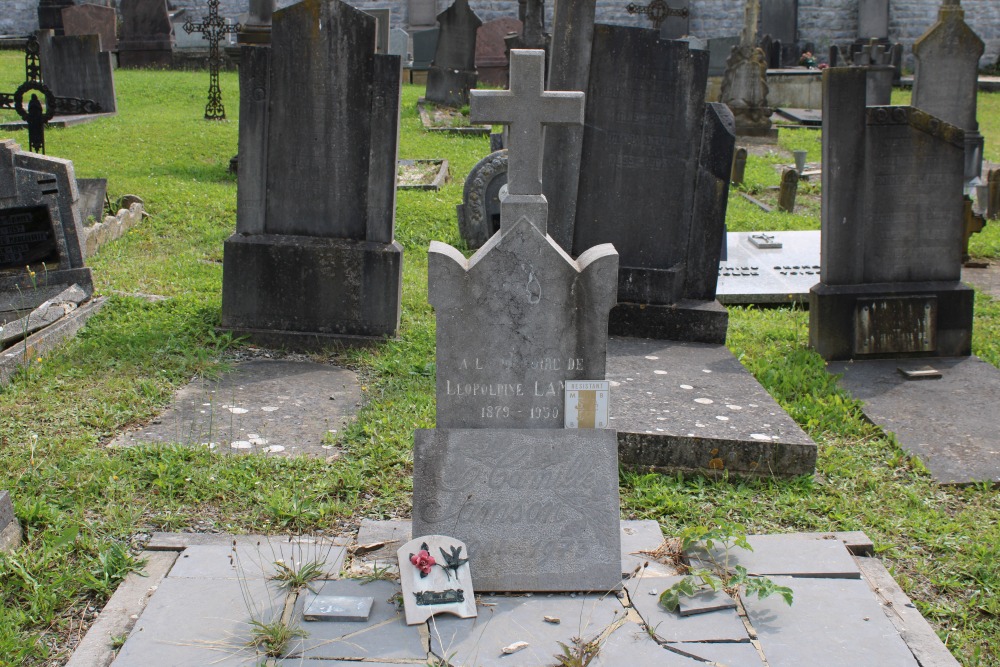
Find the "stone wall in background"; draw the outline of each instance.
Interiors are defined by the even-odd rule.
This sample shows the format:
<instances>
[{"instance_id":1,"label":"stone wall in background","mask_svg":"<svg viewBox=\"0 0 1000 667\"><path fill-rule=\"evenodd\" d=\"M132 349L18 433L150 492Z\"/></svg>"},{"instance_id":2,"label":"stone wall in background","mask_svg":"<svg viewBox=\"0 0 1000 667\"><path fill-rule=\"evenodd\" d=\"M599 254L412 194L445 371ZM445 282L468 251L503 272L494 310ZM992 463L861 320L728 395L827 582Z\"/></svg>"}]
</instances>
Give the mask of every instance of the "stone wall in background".
<instances>
[{"instance_id":1,"label":"stone wall in background","mask_svg":"<svg viewBox=\"0 0 1000 667\"><path fill-rule=\"evenodd\" d=\"M824 59L829 44L850 42L856 37L858 0L799 0L799 32L802 40L815 42L819 56ZM940 0L890 0L890 37L904 44L907 66L912 67L912 43L931 26L936 18ZM705 38L737 35L741 29L743 0L691 0L691 26L693 34ZM987 44L981 66L995 63L1000 53L1000 3L995 0L963 0L962 5L966 11L966 21ZM4 9L0 18L0 34L24 34L37 28L36 0L1 0ZM631 0L597 0L597 17L599 22L623 25L646 25L644 18L627 15L625 7ZM506 16L517 16L517 0L470 0L471 5L484 21ZM347 0L356 7L392 7L393 25L406 27L407 0ZM224 16L235 16L247 10L248 0L221 0L220 11ZM174 6L192 8L196 15L206 7L206 0L171 0ZM547 26L551 26L553 0L546 0ZM438 11L442 11L450 4L451 0L437 0ZM278 0L279 8L292 4L294 0Z\"/></svg>"}]
</instances>

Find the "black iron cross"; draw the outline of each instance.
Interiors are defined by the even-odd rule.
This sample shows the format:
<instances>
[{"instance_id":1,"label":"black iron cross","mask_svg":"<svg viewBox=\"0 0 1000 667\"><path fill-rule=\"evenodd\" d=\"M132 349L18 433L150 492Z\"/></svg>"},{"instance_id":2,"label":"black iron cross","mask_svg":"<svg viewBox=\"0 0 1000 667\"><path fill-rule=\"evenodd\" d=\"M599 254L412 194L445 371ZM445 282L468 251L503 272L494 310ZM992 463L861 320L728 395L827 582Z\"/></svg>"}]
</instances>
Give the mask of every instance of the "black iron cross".
<instances>
[{"instance_id":1,"label":"black iron cross","mask_svg":"<svg viewBox=\"0 0 1000 667\"><path fill-rule=\"evenodd\" d=\"M25 82L20 85L13 94L0 92L0 108L14 109L27 125L29 140L29 148L31 152L45 153L44 129L47 123L54 115L72 115L98 113L101 109L100 105L92 100L76 98L57 97L42 81L39 56L40 48L35 35L28 35L25 50ZM25 106L25 96L30 92L30 99Z\"/></svg>"},{"instance_id":2,"label":"black iron cross","mask_svg":"<svg viewBox=\"0 0 1000 667\"><path fill-rule=\"evenodd\" d=\"M184 23L183 28L189 34L196 32L202 33L204 39L209 41L210 48L209 61L210 79L209 96L205 112L205 119L214 120L225 120L225 113L219 81L219 72L222 62L219 49L219 43L225 35L236 33L241 29L239 22L233 25L227 24L218 11L220 0L208 0L209 13L201 23L195 24L190 18Z\"/></svg>"},{"instance_id":3,"label":"black iron cross","mask_svg":"<svg viewBox=\"0 0 1000 667\"><path fill-rule=\"evenodd\" d=\"M645 14L654 25L656 30L660 30L662 23L670 16L686 17L690 14L688 8L684 8L676 9L671 7L663 0L652 0L648 6L641 6L634 3L629 3L626 8L627 12L632 15L639 14Z\"/></svg>"}]
</instances>

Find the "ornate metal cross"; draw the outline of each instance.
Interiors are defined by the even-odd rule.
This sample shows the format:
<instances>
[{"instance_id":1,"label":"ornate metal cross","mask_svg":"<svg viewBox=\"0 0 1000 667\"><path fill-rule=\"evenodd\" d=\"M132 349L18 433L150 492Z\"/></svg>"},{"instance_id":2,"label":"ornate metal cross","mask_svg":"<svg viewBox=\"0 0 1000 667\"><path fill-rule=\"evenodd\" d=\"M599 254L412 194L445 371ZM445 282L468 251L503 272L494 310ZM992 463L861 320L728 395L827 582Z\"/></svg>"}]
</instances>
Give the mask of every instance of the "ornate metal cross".
<instances>
[{"instance_id":1,"label":"ornate metal cross","mask_svg":"<svg viewBox=\"0 0 1000 667\"><path fill-rule=\"evenodd\" d=\"M55 114L70 115L97 113L101 111L100 105L92 100L76 98L58 97L42 82L39 55L40 47L35 35L28 35L25 49L25 82L20 85L14 93L0 93L0 108L14 109L27 124L29 139L29 151L45 154L44 130L47 123ZM26 107L24 98L29 92L30 98Z\"/></svg>"},{"instance_id":2,"label":"ornate metal cross","mask_svg":"<svg viewBox=\"0 0 1000 667\"><path fill-rule=\"evenodd\" d=\"M671 7L663 0L652 0L649 5L643 6L634 3L629 3L626 8L627 12L632 15L639 14L645 14L654 25L656 30L660 30L662 24L669 16L687 17L689 14L689 8L682 8L676 9Z\"/></svg>"},{"instance_id":3,"label":"ornate metal cross","mask_svg":"<svg viewBox=\"0 0 1000 667\"><path fill-rule=\"evenodd\" d=\"M218 11L220 0L208 0L209 13L201 23L196 24L189 18L182 27L189 34L196 32L202 33L203 39L209 40L210 52L208 61L210 73L209 97L205 112L205 119L214 120L225 120L225 113L219 81L219 72L222 62L219 49L219 43L225 35L239 32L241 28L240 24L230 25L220 16Z\"/></svg>"},{"instance_id":4,"label":"ornate metal cross","mask_svg":"<svg viewBox=\"0 0 1000 667\"><path fill-rule=\"evenodd\" d=\"M510 60L510 89L505 91L489 90L471 90L470 115L471 122L504 124L508 126L508 195L542 195L541 169L543 126L582 124L584 119L584 92L547 92L544 88L545 53L541 50L512 50Z\"/></svg>"}]
</instances>

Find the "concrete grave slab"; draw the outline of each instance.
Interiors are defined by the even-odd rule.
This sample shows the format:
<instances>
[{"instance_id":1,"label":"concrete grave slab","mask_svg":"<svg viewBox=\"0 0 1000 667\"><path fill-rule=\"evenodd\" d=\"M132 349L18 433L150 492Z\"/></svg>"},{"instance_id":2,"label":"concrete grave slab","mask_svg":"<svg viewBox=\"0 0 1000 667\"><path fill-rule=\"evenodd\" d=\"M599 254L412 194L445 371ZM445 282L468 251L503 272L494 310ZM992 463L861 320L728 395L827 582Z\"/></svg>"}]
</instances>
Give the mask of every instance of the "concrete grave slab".
<instances>
[{"instance_id":1,"label":"concrete grave slab","mask_svg":"<svg viewBox=\"0 0 1000 667\"><path fill-rule=\"evenodd\" d=\"M375 581L368 583L358 580L323 581L317 592L321 595L356 596L373 597L374 603L367 621L314 622L302 620L304 605L310 594L300 595L294 608L292 618L302 628L308 632L308 636L293 640L285 654L285 658L297 658L310 664L317 659L345 659L426 660L427 653L426 646L417 627L408 627L401 609L397 608L395 598L400 592L399 583L389 581Z\"/></svg>"},{"instance_id":2,"label":"concrete grave slab","mask_svg":"<svg viewBox=\"0 0 1000 667\"><path fill-rule=\"evenodd\" d=\"M790 120L799 125L818 128L822 126L822 109L786 107L776 108L776 113L786 119Z\"/></svg>"},{"instance_id":3,"label":"concrete grave slab","mask_svg":"<svg viewBox=\"0 0 1000 667\"><path fill-rule=\"evenodd\" d=\"M671 651L662 647L650 637L648 633L640 624L627 622L618 628L601 644L599 653L590 664L595 667L620 667L624 665L631 667L706 667L704 663Z\"/></svg>"},{"instance_id":4,"label":"concrete grave slab","mask_svg":"<svg viewBox=\"0 0 1000 667\"><path fill-rule=\"evenodd\" d=\"M664 537L657 522L652 520L625 520L620 522L620 528L622 559L622 573L623 577L632 575L639 567L645 576L670 576L678 574L675 568L655 561L645 552L654 552L664 544Z\"/></svg>"},{"instance_id":5,"label":"concrete grave slab","mask_svg":"<svg viewBox=\"0 0 1000 667\"><path fill-rule=\"evenodd\" d=\"M386 543L375 550L356 552L355 558L366 562L378 564L380 567L384 565L395 565L396 551L400 546L412 538L411 520L394 520L380 521L363 518L357 535L356 546L361 547L378 543Z\"/></svg>"},{"instance_id":6,"label":"concrete grave slab","mask_svg":"<svg viewBox=\"0 0 1000 667\"><path fill-rule=\"evenodd\" d=\"M250 636L249 618L270 622L283 609L284 593L260 578L232 579L188 579L168 576L160 584L113 663L113 667L150 667L154 664L175 667L202 667L209 664L224 667L251 667L259 664L258 652L246 646Z\"/></svg>"},{"instance_id":7,"label":"concrete grave slab","mask_svg":"<svg viewBox=\"0 0 1000 667\"><path fill-rule=\"evenodd\" d=\"M254 576L272 576L280 569L274 564L280 561L290 567L297 563L319 561L324 564L324 570L332 578L337 576L342 568L347 548L331 543L301 543L282 540L268 540L256 545L246 546L190 546L181 553L169 574L169 578L221 579L243 579Z\"/></svg>"},{"instance_id":8,"label":"concrete grave slab","mask_svg":"<svg viewBox=\"0 0 1000 667\"><path fill-rule=\"evenodd\" d=\"M733 547L729 553L729 564L746 566L749 574L770 576L785 575L795 577L860 579L860 571L856 562L844 544L832 534L822 535L792 535L751 535L746 538L753 551ZM698 563L704 565L708 563L703 549L695 549L687 554L693 564ZM714 560L721 562L725 559L725 550L717 546L713 551Z\"/></svg>"},{"instance_id":9,"label":"concrete grave slab","mask_svg":"<svg viewBox=\"0 0 1000 667\"><path fill-rule=\"evenodd\" d=\"M220 451L253 451L284 455L306 454L325 457L334 453L333 447L324 444L324 435L337 433L352 419L361 400L361 394L356 375L351 371L330 365L297 361L255 360L236 364L233 370L217 380L199 379L179 391L170 407L147 427L119 436L111 445L124 446L153 442L171 442L199 446L211 446Z\"/></svg>"},{"instance_id":10,"label":"concrete grave slab","mask_svg":"<svg viewBox=\"0 0 1000 667\"><path fill-rule=\"evenodd\" d=\"M720 302L726 304L765 304L808 303L809 288L819 282L820 264L820 231L749 232L731 232L727 234L727 259L720 262L717 297ZM773 243L781 243L780 247L760 248L753 241L760 240L763 236L770 237Z\"/></svg>"},{"instance_id":11,"label":"concrete grave slab","mask_svg":"<svg viewBox=\"0 0 1000 667\"><path fill-rule=\"evenodd\" d=\"M746 475L788 476L812 473L815 467L816 445L723 345L611 337L608 346L607 377L611 382L610 425L618 431L620 460L623 464L657 469L731 472Z\"/></svg>"},{"instance_id":12,"label":"concrete grave slab","mask_svg":"<svg viewBox=\"0 0 1000 667\"><path fill-rule=\"evenodd\" d=\"M734 599L722 591L705 590L689 597L681 597L679 602L678 611L682 617L728 609L736 609L737 605Z\"/></svg>"},{"instance_id":13,"label":"concrete grave slab","mask_svg":"<svg viewBox=\"0 0 1000 667\"><path fill-rule=\"evenodd\" d=\"M269 541L278 542L298 542L304 544L315 542L328 541L341 546L346 546L352 542L351 538L341 536L323 537L314 537L304 536L294 537L258 535L260 534L235 535L219 533L182 533L154 532L146 546L146 550L157 551L181 551L191 546L231 546L235 543L239 548L244 549Z\"/></svg>"},{"instance_id":14,"label":"concrete grave slab","mask_svg":"<svg viewBox=\"0 0 1000 667\"><path fill-rule=\"evenodd\" d=\"M706 642L702 643L676 643L666 644L667 649L695 657L703 661L707 660L720 665L735 667L761 667L765 664L762 660L759 653L752 643L745 643Z\"/></svg>"},{"instance_id":15,"label":"concrete grave slab","mask_svg":"<svg viewBox=\"0 0 1000 667\"><path fill-rule=\"evenodd\" d=\"M558 642L570 643L572 637L579 637L586 641L592 640L625 616L625 609L615 596L581 595L548 595L544 596L483 596L479 601L479 616L475 619L454 619L450 617L434 617L429 622L432 654L446 658L453 667L535 667L553 662L553 656L561 652ZM519 641L527 642L529 646L516 653L504 655L501 649ZM558 624L544 621L545 616L560 619Z\"/></svg>"},{"instance_id":16,"label":"concrete grave slab","mask_svg":"<svg viewBox=\"0 0 1000 667\"><path fill-rule=\"evenodd\" d=\"M943 484L966 484L982 481L1000 482L1000 436L997 432L994 414L1000 391L1000 370L972 355L966 358L949 358L894 360L867 360L850 363L830 363L827 368L830 373L843 375L838 384L864 403L865 415L885 430L894 434L904 450L919 457L936 481ZM928 365L942 373L940 380L907 380L898 369L921 368Z\"/></svg>"},{"instance_id":17,"label":"concrete grave slab","mask_svg":"<svg viewBox=\"0 0 1000 667\"><path fill-rule=\"evenodd\" d=\"M683 578L678 576L669 578L639 577L626 581L625 585L631 604L647 626L651 628L660 642L749 642L750 638L741 618L735 609L725 609L710 613L693 615L685 617L676 612L669 612L659 604L659 594Z\"/></svg>"},{"instance_id":18,"label":"concrete grave slab","mask_svg":"<svg viewBox=\"0 0 1000 667\"><path fill-rule=\"evenodd\" d=\"M962 272L962 281L975 287L976 289L987 293L995 299L1000 299L1000 264L994 263L990 263L984 268L975 268L963 267Z\"/></svg>"},{"instance_id":19,"label":"concrete grave slab","mask_svg":"<svg viewBox=\"0 0 1000 667\"><path fill-rule=\"evenodd\" d=\"M794 592L794 605L788 606L779 595L761 600L754 598L743 601L749 619L757 633L770 667L799 667L804 664L813 667L841 667L845 665L878 665L882 667L916 667L918 663L898 632L886 621L882 607L866 580L827 580L775 577L776 584L791 587Z\"/></svg>"}]
</instances>

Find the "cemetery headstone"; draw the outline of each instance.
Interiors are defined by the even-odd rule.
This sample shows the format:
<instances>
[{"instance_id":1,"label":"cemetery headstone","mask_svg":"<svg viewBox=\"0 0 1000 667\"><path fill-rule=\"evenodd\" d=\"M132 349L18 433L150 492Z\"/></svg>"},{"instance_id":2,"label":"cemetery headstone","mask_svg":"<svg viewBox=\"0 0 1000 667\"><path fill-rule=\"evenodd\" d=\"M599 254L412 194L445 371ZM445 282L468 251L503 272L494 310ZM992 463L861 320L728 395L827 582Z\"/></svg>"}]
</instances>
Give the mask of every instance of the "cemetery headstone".
<instances>
[{"instance_id":1,"label":"cemetery headstone","mask_svg":"<svg viewBox=\"0 0 1000 667\"><path fill-rule=\"evenodd\" d=\"M398 28L391 28L389 38L389 47L388 54L400 56L404 63L409 63L409 36L406 31Z\"/></svg>"},{"instance_id":2,"label":"cemetery headstone","mask_svg":"<svg viewBox=\"0 0 1000 667\"><path fill-rule=\"evenodd\" d=\"M238 43L242 45L260 44L269 44L270 40L272 19L276 0L250 0L248 15L246 21L241 23L241 29L237 36Z\"/></svg>"},{"instance_id":3,"label":"cemetery headstone","mask_svg":"<svg viewBox=\"0 0 1000 667\"><path fill-rule=\"evenodd\" d=\"M222 39L226 39L240 30L240 26L232 24L219 15L219 0L208 0L209 13L197 24L189 17L183 25L183 30L187 35L199 34L209 45L209 52L208 65L210 73L210 85L204 118L208 120L222 120L226 118L219 81L219 71L222 64L222 59L219 48L219 44Z\"/></svg>"},{"instance_id":4,"label":"cemetery headstone","mask_svg":"<svg viewBox=\"0 0 1000 667\"><path fill-rule=\"evenodd\" d=\"M888 40L889 32L889 0L859 0L858 9L858 39L866 41L871 39Z\"/></svg>"},{"instance_id":5,"label":"cemetery headstone","mask_svg":"<svg viewBox=\"0 0 1000 667\"><path fill-rule=\"evenodd\" d=\"M449 245L433 241L429 251L429 298L437 317L437 429L415 432L413 536L448 533L468 544L473 580L478 591L610 590L620 584L616 437L613 430L563 429L564 383L568 380L604 380L607 343L606 316L614 302L618 255L609 243L593 247L573 261L546 233L547 203L541 189L542 162L541 137L543 125L583 122L583 93L544 91L544 51L536 50L511 53L510 91L473 91L470 112L474 122L508 124L508 194L501 201L501 230L469 260Z\"/></svg>"},{"instance_id":6,"label":"cemetery headstone","mask_svg":"<svg viewBox=\"0 0 1000 667\"><path fill-rule=\"evenodd\" d=\"M782 173L779 189L778 205L777 208L782 211L790 213L794 211L796 197L799 178L799 173L794 169L786 169Z\"/></svg>"},{"instance_id":7,"label":"cemetery headstone","mask_svg":"<svg viewBox=\"0 0 1000 667\"><path fill-rule=\"evenodd\" d=\"M75 0L40 0L37 9L39 28L41 30L53 30L56 35L64 35L64 28L62 13L63 9L76 5Z\"/></svg>"},{"instance_id":8,"label":"cemetery headstone","mask_svg":"<svg viewBox=\"0 0 1000 667\"><path fill-rule=\"evenodd\" d=\"M978 67L985 48L984 42L964 20L964 12L958 0L944 0L939 10L937 22L913 44L915 64L912 105L965 131L965 177L967 182L975 182L981 177L984 140L978 130L977 113Z\"/></svg>"},{"instance_id":9,"label":"cemetery headstone","mask_svg":"<svg viewBox=\"0 0 1000 667\"><path fill-rule=\"evenodd\" d=\"M389 54L389 41L391 25L391 9L387 8L366 8L362 11L376 18L376 29L375 52L379 54Z\"/></svg>"},{"instance_id":10,"label":"cemetery headstone","mask_svg":"<svg viewBox=\"0 0 1000 667\"><path fill-rule=\"evenodd\" d=\"M469 103L469 90L476 86L477 78L475 66L476 42L477 31L482 25L482 21L469 5L468 0L455 0L451 7L438 15L439 34L433 63L428 71L426 99L445 106L460 107Z\"/></svg>"},{"instance_id":11,"label":"cemetery headstone","mask_svg":"<svg viewBox=\"0 0 1000 667\"><path fill-rule=\"evenodd\" d=\"M403 602L408 626L420 624L436 614L445 613L462 618L475 618L477 614L475 594L472 583L467 545L456 539L440 535L424 535L403 545L397 551Z\"/></svg>"},{"instance_id":12,"label":"cemetery headstone","mask_svg":"<svg viewBox=\"0 0 1000 667\"><path fill-rule=\"evenodd\" d=\"M727 61L721 88L721 101L729 107L735 118L737 136L776 136L776 130L772 130L770 118L772 111L767 104L768 86L766 80L767 64L765 54L757 47L757 26L761 0L746 0L744 15L744 27L738 44L733 49Z\"/></svg>"},{"instance_id":13,"label":"cemetery headstone","mask_svg":"<svg viewBox=\"0 0 1000 667\"><path fill-rule=\"evenodd\" d=\"M103 113L116 113L116 94L112 61L112 53L108 50L102 50L102 38L96 34L55 36L51 30L37 32L42 79L57 97L86 99L95 102Z\"/></svg>"},{"instance_id":14,"label":"cemetery headstone","mask_svg":"<svg viewBox=\"0 0 1000 667\"><path fill-rule=\"evenodd\" d=\"M795 44L798 40L797 20L798 16L798 0L760 0L759 34L767 35L783 44Z\"/></svg>"},{"instance_id":15,"label":"cemetery headstone","mask_svg":"<svg viewBox=\"0 0 1000 667\"><path fill-rule=\"evenodd\" d=\"M745 175L745 170L747 158L747 149L744 147L735 148L733 163L731 180L732 184L739 184L743 183Z\"/></svg>"},{"instance_id":16,"label":"cemetery headstone","mask_svg":"<svg viewBox=\"0 0 1000 667\"><path fill-rule=\"evenodd\" d=\"M165 68L171 66L174 37L165 0L121 0L120 7L122 22L121 39L119 43L119 65L124 68L161 67Z\"/></svg>"},{"instance_id":17,"label":"cemetery headstone","mask_svg":"<svg viewBox=\"0 0 1000 667\"><path fill-rule=\"evenodd\" d=\"M507 47L504 39L511 34L518 34L524 29L521 21L508 17L504 17L484 23L477 31L476 44L476 56L475 61L479 82L495 86L506 87L508 83L508 64Z\"/></svg>"},{"instance_id":18,"label":"cemetery headstone","mask_svg":"<svg viewBox=\"0 0 1000 667\"><path fill-rule=\"evenodd\" d=\"M117 51L117 21L115 8L94 4L82 4L67 7L62 10L63 29L65 35L85 35L96 34L100 36L101 42L101 51Z\"/></svg>"},{"instance_id":19,"label":"cemetery headstone","mask_svg":"<svg viewBox=\"0 0 1000 667\"><path fill-rule=\"evenodd\" d=\"M729 316L714 299L735 141L732 115L724 105L705 103L708 54L681 41L660 40L654 31L598 24L594 33L575 221L570 248L573 256L598 243L613 243L621 256L618 286L618 304L611 313L610 329L614 334L720 343L724 341Z\"/></svg>"},{"instance_id":20,"label":"cemetery headstone","mask_svg":"<svg viewBox=\"0 0 1000 667\"><path fill-rule=\"evenodd\" d=\"M66 160L25 152L12 140L0 141L0 304L15 296L29 299L32 308L75 283L89 296L94 291L91 270L85 266L82 242L82 225L79 213L79 195L72 163ZM4 320L16 319L25 313L0 313Z\"/></svg>"},{"instance_id":21,"label":"cemetery headstone","mask_svg":"<svg viewBox=\"0 0 1000 667\"><path fill-rule=\"evenodd\" d=\"M964 356L970 354L974 291L960 282L964 233L963 178L964 136L962 130L915 107L866 107L866 72L861 68L831 68L824 72L821 281L810 292L810 344L826 359L871 358L881 356Z\"/></svg>"},{"instance_id":22,"label":"cemetery headstone","mask_svg":"<svg viewBox=\"0 0 1000 667\"><path fill-rule=\"evenodd\" d=\"M740 38L736 36L731 37L711 38L707 40L707 49L710 53L709 70L709 76L722 76L726 70L726 64L734 48L739 44Z\"/></svg>"},{"instance_id":23,"label":"cemetery headstone","mask_svg":"<svg viewBox=\"0 0 1000 667\"><path fill-rule=\"evenodd\" d=\"M428 69L433 61L437 46L440 30L436 27L429 29L418 31L411 34L412 46L412 57L411 68L415 70L424 70Z\"/></svg>"},{"instance_id":24,"label":"cemetery headstone","mask_svg":"<svg viewBox=\"0 0 1000 667\"><path fill-rule=\"evenodd\" d=\"M338 0L307 0L273 13L272 46L242 46L240 74L241 82L240 163L237 202L237 232L224 243L222 326L257 339L299 348L334 343L364 343L396 334L400 313L402 247L393 239L401 65L400 57L373 53L375 19Z\"/></svg>"},{"instance_id":25,"label":"cemetery headstone","mask_svg":"<svg viewBox=\"0 0 1000 667\"><path fill-rule=\"evenodd\" d=\"M407 9L407 23L410 28L435 26L437 11L437 4L436 0L408 0Z\"/></svg>"}]
</instances>

